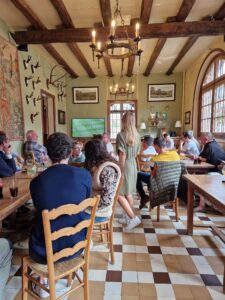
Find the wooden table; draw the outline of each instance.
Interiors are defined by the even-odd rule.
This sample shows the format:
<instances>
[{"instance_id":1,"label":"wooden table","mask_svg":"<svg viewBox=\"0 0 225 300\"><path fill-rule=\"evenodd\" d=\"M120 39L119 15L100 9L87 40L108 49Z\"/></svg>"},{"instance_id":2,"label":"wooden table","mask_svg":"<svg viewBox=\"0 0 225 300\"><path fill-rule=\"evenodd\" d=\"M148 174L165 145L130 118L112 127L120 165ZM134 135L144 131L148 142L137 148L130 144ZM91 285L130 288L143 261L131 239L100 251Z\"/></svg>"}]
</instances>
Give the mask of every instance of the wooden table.
<instances>
[{"instance_id":1,"label":"wooden table","mask_svg":"<svg viewBox=\"0 0 225 300\"><path fill-rule=\"evenodd\" d=\"M24 204L31 198L29 188L30 182L32 178L28 175L25 173L19 172L15 175L18 185L18 195L15 199L11 199L9 190L10 184L12 180L13 177L6 177L2 179L3 181L3 194L4 198L0 200L0 222L13 213L21 206Z\"/></svg>"},{"instance_id":2,"label":"wooden table","mask_svg":"<svg viewBox=\"0 0 225 300\"><path fill-rule=\"evenodd\" d=\"M185 166L188 172L191 174L199 172L200 173L208 173L210 170L215 168L215 166L206 162L201 162L201 164L197 163L198 164L194 164L194 161L190 159L184 159L180 161L185 165Z\"/></svg>"},{"instance_id":3,"label":"wooden table","mask_svg":"<svg viewBox=\"0 0 225 300\"><path fill-rule=\"evenodd\" d=\"M190 174L188 175L184 175L184 177L188 182L188 197L187 220L187 233L192 236L193 232L193 206L194 190L203 196L211 203L216 207L225 215L225 176L220 174L216 175L198 175ZM225 268L224 268L223 291L225 294ZM219 229L214 226L213 228L216 233L221 237Z\"/></svg>"}]
</instances>

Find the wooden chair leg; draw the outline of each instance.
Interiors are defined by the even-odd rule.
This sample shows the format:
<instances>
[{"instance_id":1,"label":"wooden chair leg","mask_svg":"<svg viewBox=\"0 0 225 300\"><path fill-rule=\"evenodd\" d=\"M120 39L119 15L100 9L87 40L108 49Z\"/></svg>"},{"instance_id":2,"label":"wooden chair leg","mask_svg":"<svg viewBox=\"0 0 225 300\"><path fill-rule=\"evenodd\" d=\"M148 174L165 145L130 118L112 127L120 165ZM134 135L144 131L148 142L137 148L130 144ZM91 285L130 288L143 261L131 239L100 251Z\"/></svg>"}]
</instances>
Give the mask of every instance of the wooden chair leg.
<instances>
[{"instance_id":1,"label":"wooden chair leg","mask_svg":"<svg viewBox=\"0 0 225 300\"><path fill-rule=\"evenodd\" d=\"M179 216L178 207L178 198L176 198L174 202L175 204L175 208L176 222L180 221L179 220Z\"/></svg>"},{"instance_id":2,"label":"wooden chair leg","mask_svg":"<svg viewBox=\"0 0 225 300\"><path fill-rule=\"evenodd\" d=\"M99 227L100 225L100 235L101 241L102 243L104 239L103 238L103 231L102 233L103 229L102 226L104 225L100 224Z\"/></svg>"},{"instance_id":3,"label":"wooden chair leg","mask_svg":"<svg viewBox=\"0 0 225 300\"><path fill-rule=\"evenodd\" d=\"M159 222L160 218L160 206L161 205L157 206L157 222Z\"/></svg>"},{"instance_id":4,"label":"wooden chair leg","mask_svg":"<svg viewBox=\"0 0 225 300\"><path fill-rule=\"evenodd\" d=\"M55 286L55 280L53 276L49 276L48 280L49 280L50 297L50 300L54 300L56 299Z\"/></svg>"},{"instance_id":5,"label":"wooden chair leg","mask_svg":"<svg viewBox=\"0 0 225 300\"><path fill-rule=\"evenodd\" d=\"M110 252L111 260L111 264L114 264L115 261L114 256L114 252L113 237L113 226L111 223L108 227L109 233L109 242Z\"/></svg>"},{"instance_id":6,"label":"wooden chair leg","mask_svg":"<svg viewBox=\"0 0 225 300\"><path fill-rule=\"evenodd\" d=\"M86 266L85 266L83 271L83 275L84 289L84 300L89 300L89 285L88 274L88 270Z\"/></svg>"},{"instance_id":7,"label":"wooden chair leg","mask_svg":"<svg viewBox=\"0 0 225 300\"><path fill-rule=\"evenodd\" d=\"M72 284L72 280L73 278L72 273L70 273L67 278L67 284L69 288Z\"/></svg>"},{"instance_id":8,"label":"wooden chair leg","mask_svg":"<svg viewBox=\"0 0 225 300\"><path fill-rule=\"evenodd\" d=\"M26 289L28 289L28 279L25 274L29 273L28 272L28 267L25 261L26 260L25 256L23 259L22 266L22 298L23 300L27 300L28 298L28 292L27 294Z\"/></svg>"}]
</instances>

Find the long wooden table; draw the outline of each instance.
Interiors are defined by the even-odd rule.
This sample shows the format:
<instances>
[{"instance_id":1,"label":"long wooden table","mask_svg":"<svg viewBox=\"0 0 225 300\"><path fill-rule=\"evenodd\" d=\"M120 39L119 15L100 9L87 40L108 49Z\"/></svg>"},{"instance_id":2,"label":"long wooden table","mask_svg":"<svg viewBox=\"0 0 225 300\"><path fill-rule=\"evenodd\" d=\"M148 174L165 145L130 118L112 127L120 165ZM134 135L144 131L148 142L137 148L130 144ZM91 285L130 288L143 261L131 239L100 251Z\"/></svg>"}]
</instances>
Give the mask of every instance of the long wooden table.
<instances>
[{"instance_id":1,"label":"long wooden table","mask_svg":"<svg viewBox=\"0 0 225 300\"><path fill-rule=\"evenodd\" d=\"M193 232L193 206L194 190L203 196L211 203L216 207L225 215L225 176L220 174L211 176L212 175L192 175L184 175L184 177L188 182L188 197L187 220L187 233L192 236ZM223 291L225 294L225 268L224 268ZM219 230L214 225L213 230L221 237Z\"/></svg>"},{"instance_id":2,"label":"long wooden table","mask_svg":"<svg viewBox=\"0 0 225 300\"><path fill-rule=\"evenodd\" d=\"M192 174L195 173L199 172L200 173L207 173L211 170L215 168L215 166L206 162L202 162L200 163L194 164L194 161L190 159L187 158L180 161L185 165L185 166L188 172Z\"/></svg>"},{"instance_id":3,"label":"long wooden table","mask_svg":"<svg viewBox=\"0 0 225 300\"><path fill-rule=\"evenodd\" d=\"M18 195L15 199L11 199L9 189L11 182L13 177L7 177L2 179L3 181L3 194L4 198L0 200L0 222L13 213L21 206L24 204L31 198L29 188L30 182L32 178L28 175L26 173L18 172L20 173L16 173L15 177L17 181L18 185Z\"/></svg>"}]
</instances>

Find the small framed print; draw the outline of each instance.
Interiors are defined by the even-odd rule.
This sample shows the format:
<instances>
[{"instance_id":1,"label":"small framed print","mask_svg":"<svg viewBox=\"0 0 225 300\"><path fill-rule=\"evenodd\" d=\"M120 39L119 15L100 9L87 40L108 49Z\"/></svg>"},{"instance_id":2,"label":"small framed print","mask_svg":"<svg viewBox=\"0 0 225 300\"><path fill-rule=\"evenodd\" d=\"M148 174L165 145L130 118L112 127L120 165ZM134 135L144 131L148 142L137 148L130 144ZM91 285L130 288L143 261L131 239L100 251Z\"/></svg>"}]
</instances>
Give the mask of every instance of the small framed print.
<instances>
[{"instance_id":1,"label":"small framed print","mask_svg":"<svg viewBox=\"0 0 225 300\"><path fill-rule=\"evenodd\" d=\"M150 102L175 101L176 85L175 83L170 83L172 84L148 84L148 102Z\"/></svg>"},{"instance_id":2,"label":"small framed print","mask_svg":"<svg viewBox=\"0 0 225 300\"><path fill-rule=\"evenodd\" d=\"M66 124L66 118L65 120L66 115L65 117L65 111L59 110L58 111L58 124Z\"/></svg>"},{"instance_id":3,"label":"small framed print","mask_svg":"<svg viewBox=\"0 0 225 300\"><path fill-rule=\"evenodd\" d=\"M185 122L186 126L188 124L190 124L191 118L191 111L187 111L186 113L185 111Z\"/></svg>"},{"instance_id":4,"label":"small framed print","mask_svg":"<svg viewBox=\"0 0 225 300\"><path fill-rule=\"evenodd\" d=\"M92 104L99 103L99 88L97 87L73 87L73 103L76 104Z\"/></svg>"}]
</instances>

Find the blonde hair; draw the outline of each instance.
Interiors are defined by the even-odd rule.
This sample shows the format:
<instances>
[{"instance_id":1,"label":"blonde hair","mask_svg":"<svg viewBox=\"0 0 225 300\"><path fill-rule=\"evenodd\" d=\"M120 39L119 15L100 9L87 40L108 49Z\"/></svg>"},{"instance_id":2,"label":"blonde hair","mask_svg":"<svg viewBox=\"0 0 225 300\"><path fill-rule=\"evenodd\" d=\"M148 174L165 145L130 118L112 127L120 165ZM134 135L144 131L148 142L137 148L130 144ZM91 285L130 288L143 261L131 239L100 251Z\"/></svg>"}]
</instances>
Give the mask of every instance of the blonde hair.
<instances>
[{"instance_id":1,"label":"blonde hair","mask_svg":"<svg viewBox=\"0 0 225 300\"><path fill-rule=\"evenodd\" d=\"M130 145L128 146L133 146L135 145L135 141L137 136L137 130L135 126L135 119L134 114L130 111L129 111L125 113L122 118L122 132L124 133L126 144Z\"/></svg>"}]
</instances>

